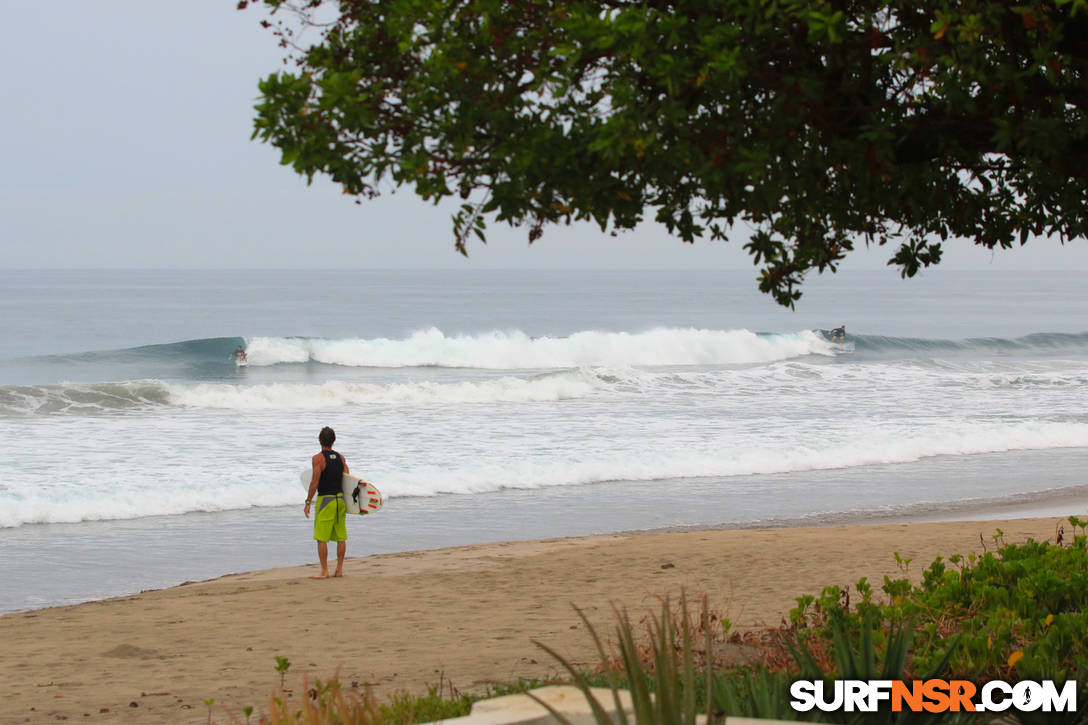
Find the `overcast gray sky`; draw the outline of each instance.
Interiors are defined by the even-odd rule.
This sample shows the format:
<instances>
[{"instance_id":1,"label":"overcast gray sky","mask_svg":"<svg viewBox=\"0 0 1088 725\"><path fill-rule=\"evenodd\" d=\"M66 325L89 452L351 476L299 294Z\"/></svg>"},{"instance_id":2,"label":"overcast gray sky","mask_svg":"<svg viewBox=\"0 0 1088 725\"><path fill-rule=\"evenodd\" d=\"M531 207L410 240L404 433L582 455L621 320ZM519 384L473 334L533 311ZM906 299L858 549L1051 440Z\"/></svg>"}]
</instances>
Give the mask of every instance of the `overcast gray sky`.
<instances>
[{"instance_id":1,"label":"overcast gray sky","mask_svg":"<svg viewBox=\"0 0 1088 725\"><path fill-rule=\"evenodd\" d=\"M448 212L420 201L406 191L358 206L324 181L310 187L279 163L274 149L249 140L257 80L278 68L282 55L272 35L259 27L257 11L236 12L234 0L96 0L51 0L47 2L0 0L8 33L0 49L0 62L6 71L0 90L0 268L87 267L372 267L491 268L624 267L714 268L750 267L740 230L735 242L682 244L653 223L613 239L591 225L549 230L530 249L524 231L492 226L487 247L474 242L468 261L453 252ZM992 253L963 242L949 243L943 268L1088 269L1088 243L1080 239L1063 248L1054 240L1040 240L1012 252ZM891 249L856 254L843 268L883 268Z\"/></svg>"}]
</instances>

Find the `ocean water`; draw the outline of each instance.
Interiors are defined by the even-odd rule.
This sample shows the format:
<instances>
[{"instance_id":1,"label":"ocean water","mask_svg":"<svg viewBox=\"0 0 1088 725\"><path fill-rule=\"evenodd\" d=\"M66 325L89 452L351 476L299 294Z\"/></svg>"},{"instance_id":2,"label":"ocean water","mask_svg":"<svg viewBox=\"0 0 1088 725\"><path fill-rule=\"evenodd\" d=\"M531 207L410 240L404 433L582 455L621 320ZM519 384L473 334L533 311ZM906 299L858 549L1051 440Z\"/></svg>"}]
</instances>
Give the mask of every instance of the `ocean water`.
<instances>
[{"instance_id":1,"label":"ocean water","mask_svg":"<svg viewBox=\"0 0 1088 725\"><path fill-rule=\"evenodd\" d=\"M315 559L298 476L317 449L317 430L331 424L350 467L386 492L387 508L373 517L349 521L351 556L489 541L672 527L834 522L872 518L979 517L983 512L1084 513L1088 497L1088 287L1077 273L935 271L906 283L885 270L812 278L797 311L786 311L755 291L754 272L450 271L128 271L0 271L0 612L86 600L248 569L306 563ZM846 323L848 340L837 346L816 331ZM246 347L250 364L238 368L229 356L238 344Z\"/></svg>"}]
</instances>

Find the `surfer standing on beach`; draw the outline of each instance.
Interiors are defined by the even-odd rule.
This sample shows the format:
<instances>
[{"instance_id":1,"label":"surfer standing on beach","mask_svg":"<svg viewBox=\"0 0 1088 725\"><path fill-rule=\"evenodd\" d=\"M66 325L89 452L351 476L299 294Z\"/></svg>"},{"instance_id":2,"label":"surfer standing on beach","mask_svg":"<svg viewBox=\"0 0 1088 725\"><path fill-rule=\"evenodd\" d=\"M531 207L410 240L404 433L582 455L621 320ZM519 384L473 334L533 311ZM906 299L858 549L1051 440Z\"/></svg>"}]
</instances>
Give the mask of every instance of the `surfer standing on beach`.
<instances>
[{"instance_id":1,"label":"surfer standing on beach","mask_svg":"<svg viewBox=\"0 0 1088 725\"><path fill-rule=\"evenodd\" d=\"M319 433L320 452L312 457L312 475L304 510L305 515L309 519L311 506L316 495L316 511L314 519L314 539L316 540L321 573L310 578L320 579L329 578L328 563L328 544L329 540L337 542L337 565L332 577L343 577L343 565L346 553L346 513L347 509L342 490L342 476L350 471L342 455L331 448L336 439L333 429L326 426Z\"/></svg>"}]
</instances>

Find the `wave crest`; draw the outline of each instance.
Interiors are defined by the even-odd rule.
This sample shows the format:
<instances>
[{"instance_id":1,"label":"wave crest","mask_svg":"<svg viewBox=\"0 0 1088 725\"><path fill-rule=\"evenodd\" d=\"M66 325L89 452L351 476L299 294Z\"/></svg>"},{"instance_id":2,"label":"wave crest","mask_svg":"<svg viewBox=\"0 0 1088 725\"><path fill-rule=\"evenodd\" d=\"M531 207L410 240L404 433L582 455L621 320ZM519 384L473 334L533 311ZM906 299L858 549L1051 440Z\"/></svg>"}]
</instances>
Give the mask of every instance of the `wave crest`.
<instances>
[{"instance_id":1,"label":"wave crest","mask_svg":"<svg viewBox=\"0 0 1088 725\"><path fill-rule=\"evenodd\" d=\"M438 383L430 381L382 384L330 381L319 384L283 383L248 385L225 383L178 383L148 380L91 384L70 383L50 386L0 386L0 413L35 415L95 415L136 411L163 406L214 409L252 410L296 409L311 410L327 409L359 404L389 403L400 404L524 403L557 401L584 397L608 382L593 370L575 370L521 378L509 376L485 380Z\"/></svg>"},{"instance_id":2,"label":"wave crest","mask_svg":"<svg viewBox=\"0 0 1088 725\"><path fill-rule=\"evenodd\" d=\"M584 331L564 337L531 337L519 331L449 336L437 328L430 328L401 339L342 339L255 337L246 341L250 365L269 365L313 362L352 367L400 368L405 367L443 367L505 370L571 368L586 366L657 366L767 363L811 354L832 355L835 348L812 331L781 334L759 334L744 330L722 330L663 328L639 333Z\"/></svg>"},{"instance_id":3,"label":"wave crest","mask_svg":"<svg viewBox=\"0 0 1088 725\"><path fill-rule=\"evenodd\" d=\"M96 414L125 411L163 405L169 403L169 391L162 382L155 380L129 381L101 383L71 383L41 386L0 386L0 412L19 414Z\"/></svg>"}]
</instances>

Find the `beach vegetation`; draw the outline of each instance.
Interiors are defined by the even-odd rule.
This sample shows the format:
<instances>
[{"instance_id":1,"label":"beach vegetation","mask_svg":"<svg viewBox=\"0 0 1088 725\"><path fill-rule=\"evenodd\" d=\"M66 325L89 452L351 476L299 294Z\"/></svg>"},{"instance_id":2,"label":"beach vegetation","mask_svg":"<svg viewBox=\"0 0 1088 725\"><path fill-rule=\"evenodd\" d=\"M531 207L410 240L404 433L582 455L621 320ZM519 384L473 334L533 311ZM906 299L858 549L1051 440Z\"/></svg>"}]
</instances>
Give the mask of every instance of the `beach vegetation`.
<instances>
[{"instance_id":1,"label":"beach vegetation","mask_svg":"<svg viewBox=\"0 0 1088 725\"><path fill-rule=\"evenodd\" d=\"M863 680L966 679L980 685L986 681L1055 680L1060 686L1072 678L1077 684L1078 713L1004 713L1000 723L1086 725L1088 718L1088 521L1070 516L1070 538L1060 526L1053 542L1007 543L999 530L992 537L992 552L980 535L984 553L938 557L914 578L907 576L911 560L895 555L902 577L886 577L879 587L862 578L853 587L827 586L818 595L802 594L781 626L734 632L729 620L710 610L705 596L699 613L690 613L685 595L676 607L663 598L660 611L633 624L627 612L617 609L611 638L602 637L582 611L576 609L597 653L598 665L590 669L575 666L553 648L537 643L561 664L571 683L583 691L599 724L612 723L604 705L593 698L590 687L607 687L618 710L623 689L631 694L634 725L693 725L703 717L733 716L880 724L989 722L985 714L949 711L944 713L798 713L790 705L790 687L795 680L859 679ZM380 703L354 683L347 692L337 678L303 687L306 697L295 705L283 688L269 701L269 716L262 722L315 725L336 723L412 725L467 715L476 700L528 690L552 682L524 681L473 695L435 685L423 696L399 693ZM723 654L732 645L742 645L755 654L739 664Z\"/></svg>"},{"instance_id":2,"label":"beach vegetation","mask_svg":"<svg viewBox=\"0 0 1088 725\"><path fill-rule=\"evenodd\" d=\"M307 676L303 676L301 690L305 695L301 702L294 700L292 691L282 685L269 699L265 714L260 715L259 721L267 725L406 725L441 721L468 715L474 703L480 700L525 692L543 686L557 684L558 680L523 679L510 683L493 682L487 685L482 692L466 693L457 689L449 679L443 676L438 684L429 686L425 694L400 691L392 693L379 701L365 684L354 681L344 684L337 674L327 680L316 679L311 686ZM254 711L252 705L241 708L248 724ZM238 722L237 717L228 712L231 722Z\"/></svg>"},{"instance_id":3,"label":"beach vegetation","mask_svg":"<svg viewBox=\"0 0 1088 725\"><path fill-rule=\"evenodd\" d=\"M705 598L698 618L690 617L686 601L682 596L678 610L673 610L665 599L660 614L645 618L645 637L641 637L625 612L618 612L612 645L619 653L609 653L592 624L579 612L601 659L595 674L589 675L543 644L538 645L555 657L586 696L598 725L608 725L613 722L605 707L594 698L589 687L604 686L611 689L616 708L620 709L620 689L629 691L632 699L632 717L635 725L693 725L705 716L707 723L728 716L791 720L829 717L834 722L835 714L797 713L790 705L790 685L799 678L827 680L837 678L896 680L906 679L911 629L902 625L882 638L875 636L872 619L863 622L858 640L851 639L836 622L830 625L833 639L830 653L811 647L807 639L782 640L791 655L792 667L771 667L766 662L737 666L721 666L714 647L723 643L709 623L713 620ZM890 719L887 712L851 713L843 722L864 724L906 723L923 719L907 712ZM946 713L939 721L946 724L971 721L965 713ZM570 722L544 702L537 700L565 725ZM947 667L947 658L927 677L936 677ZM937 722L929 713L924 721Z\"/></svg>"},{"instance_id":4,"label":"beach vegetation","mask_svg":"<svg viewBox=\"0 0 1088 725\"><path fill-rule=\"evenodd\" d=\"M522 679L512 683L495 682L487 684L482 692L462 692L447 678L440 677L440 684L429 686L425 695L403 691L392 694L377 705L384 725L413 725L417 723L434 722L468 715L474 702L507 695L524 693L536 688L556 684L556 680Z\"/></svg>"},{"instance_id":5,"label":"beach vegetation","mask_svg":"<svg viewBox=\"0 0 1088 725\"><path fill-rule=\"evenodd\" d=\"M620 691L627 690L630 694L635 723L658 723L662 725L695 725L700 714L712 719L713 668L707 665L707 658L712 656L712 637L708 611L705 600L699 627L693 626L685 599L681 598L679 616L675 618L667 599L663 601L661 617L650 617L647 626L647 645L640 640L626 612L618 611L616 615L618 622L614 632L620 668L613 665L618 661L606 652L605 645L592 624L581 610L576 610L592 639L600 659L604 683L610 689L615 712L624 712ZM573 684L581 689L590 704L597 725L613 725L612 717L602 703L598 702L591 692L592 683L587 675L547 645L537 642L539 646L555 658L568 673ZM533 697L564 725L571 725L570 721L544 701ZM702 646L697 656L695 641L701 632Z\"/></svg>"},{"instance_id":6,"label":"beach vegetation","mask_svg":"<svg viewBox=\"0 0 1088 725\"><path fill-rule=\"evenodd\" d=\"M260 720L268 725L381 725L384 721L382 714L370 692L345 691L337 677L327 681L315 680L312 687L304 676L302 690L307 694L298 702L293 702L286 691L281 688L268 702L266 714Z\"/></svg>"},{"instance_id":7,"label":"beach vegetation","mask_svg":"<svg viewBox=\"0 0 1088 725\"><path fill-rule=\"evenodd\" d=\"M403 692L394 693L380 703L367 688L345 687L337 675L325 681L315 680L311 686L307 677L303 678L302 691L306 695L299 701L292 699L289 692L282 688L270 698L267 708L268 716L262 716L261 721L270 725L404 725L439 721L463 716L469 713L473 702L489 695L474 696L459 694L447 696L436 686L430 688L425 696Z\"/></svg>"},{"instance_id":8,"label":"beach vegetation","mask_svg":"<svg viewBox=\"0 0 1088 725\"><path fill-rule=\"evenodd\" d=\"M280 674L280 681L281 689L284 687L285 677L291 665L290 659L277 655L275 657L275 671Z\"/></svg>"},{"instance_id":9,"label":"beach vegetation","mask_svg":"<svg viewBox=\"0 0 1088 725\"><path fill-rule=\"evenodd\" d=\"M464 716L470 713L472 703L482 697L452 692L447 696L443 694L439 687L431 686L425 696L406 692L393 693L379 708L383 723L390 725L412 725L416 723L426 723Z\"/></svg>"},{"instance_id":10,"label":"beach vegetation","mask_svg":"<svg viewBox=\"0 0 1088 725\"><path fill-rule=\"evenodd\" d=\"M1062 529L1054 542L1007 543L1001 530L991 538L998 548L978 555L937 557L917 580L886 577L878 590L863 578L852 589L829 585L818 595L802 594L783 626L727 636L729 643L748 644L760 652L759 663L724 667L711 650L723 639L712 636L704 623L704 647L695 649L689 627L669 625L673 617L667 606L646 628L651 647L641 646L625 613L618 614L615 636L622 656L607 656L598 635L588 626L601 658L600 671L592 680L563 664L586 693L593 679L616 688L624 685L636 698L635 723L662 723L648 696L664 691L663 702L674 703L673 723L697 710L719 715L861 723L986 722L986 716L975 713L795 713L789 704L791 684L798 679L923 680L938 677L967 679L979 684L992 680L1055 680L1059 685L1076 680L1080 710L1074 713L1024 712L1000 717L1002 723L1088 723L1088 522L1070 516L1071 542ZM896 554L898 566L905 575L910 562ZM682 602L681 622L689 621ZM705 601L701 620L708 620Z\"/></svg>"},{"instance_id":11,"label":"beach vegetation","mask_svg":"<svg viewBox=\"0 0 1088 725\"><path fill-rule=\"evenodd\" d=\"M830 640L833 626L856 636L866 620L896 628L908 623L915 628L910 663L914 671L928 671L947 659L952 674L977 679L1063 679L1074 673L1085 679L1088 655L1088 557L1085 534L1078 534L1066 545L1031 540L1018 544L1005 543L999 531L994 537L1000 547L968 560L961 556L937 557L921 575L920 581L885 578L879 601L866 580L860 580L854 588L857 595L853 605L838 587L829 587L817 598L800 598L790 617L794 630L825 641ZM1083 528L1074 516L1071 526Z\"/></svg>"},{"instance_id":12,"label":"beach vegetation","mask_svg":"<svg viewBox=\"0 0 1088 725\"><path fill-rule=\"evenodd\" d=\"M758 287L785 306L796 303L807 272L833 272L859 245L888 247L888 262L907 278L940 261L947 240L963 239L993 251L1021 246L1037 235L1075 240L1088 234L1088 99L1083 88L1088 22L1087 0L1044 0L1020 5L992 0L849 2L790 0L779 2L676 0L665 3L589 1L579 3L422 0L363 2L240 0L238 7L259 6L272 12L260 21L272 29L286 53L285 68L260 81L253 136L278 149L282 163L309 180L322 174L359 202L403 186L425 201L454 204L451 245L465 255L473 238L484 242L489 221L524 228L531 244L550 227L586 221L615 236L652 219L680 241L744 239L744 247L760 270Z\"/></svg>"}]
</instances>

